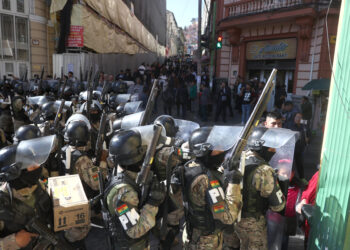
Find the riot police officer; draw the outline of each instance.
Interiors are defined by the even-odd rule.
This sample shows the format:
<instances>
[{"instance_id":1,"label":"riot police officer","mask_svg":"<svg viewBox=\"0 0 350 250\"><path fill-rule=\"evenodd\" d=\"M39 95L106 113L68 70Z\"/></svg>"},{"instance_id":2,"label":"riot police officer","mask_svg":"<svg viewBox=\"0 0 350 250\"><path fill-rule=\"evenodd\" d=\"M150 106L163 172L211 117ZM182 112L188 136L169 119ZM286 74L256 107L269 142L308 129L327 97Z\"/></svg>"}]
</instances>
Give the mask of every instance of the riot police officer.
<instances>
[{"instance_id":1,"label":"riot police officer","mask_svg":"<svg viewBox=\"0 0 350 250\"><path fill-rule=\"evenodd\" d=\"M66 126L64 135L64 139L67 145L62 148L62 155L65 168L65 174L78 174L82 180L85 192L89 198L91 198L96 195L99 188L99 183L98 172L101 165L104 170L104 174L106 174L106 163L102 164L99 166L95 166L88 154L90 139L90 133L88 125L86 121L80 120L73 120L68 122Z\"/></svg>"},{"instance_id":2,"label":"riot police officer","mask_svg":"<svg viewBox=\"0 0 350 250\"><path fill-rule=\"evenodd\" d=\"M285 208L285 198L279 186L276 174L273 168L270 167L268 163L274 154L275 150L264 146L265 142L262 138L267 129L263 127L257 127L247 141L247 151L244 152L245 156L245 169L243 181L243 197L242 218L235 228L239 238L240 238L241 249L268 249L267 244L266 219L265 215L268 208L277 213Z\"/></svg>"},{"instance_id":3,"label":"riot police officer","mask_svg":"<svg viewBox=\"0 0 350 250\"><path fill-rule=\"evenodd\" d=\"M223 236L223 229L228 226L232 226L236 220L241 206L241 194L239 184L242 178L241 174L238 170L227 171L224 176L218 170L223 161L225 156L225 152L216 150L207 140L213 127L202 127L194 131L191 135L189 141L190 152L195 155L195 159L176 169L172 179L172 183L182 190L185 211L186 227L183 234L184 247L187 249L218 249L222 248ZM227 184L225 194L223 187Z\"/></svg>"},{"instance_id":4,"label":"riot police officer","mask_svg":"<svg viewBox=\"0 0 350 250\"><path fill-rule=\"evenodd\" d=\"M15 132L14 139L13 137L14 143L15 144L17 144L22 141L25 140L37 138L41 136L41 133L38 127L33 125L26 125L19 127Z\"/></svg>"},{"instance_id":5,"label":"riot police officer","mask_svg":"<svg viewBox=\"0 0 350 250\"><path fill-rule=\"evenodd\" d=\"M139 198L141 194L141 190L135 181L143 161L145 154L145 149L142 145L141 140L141 136L137 131L131 130L119 131L111 140L109 150L109 160L117 170L117 175L112 177L106 187L104 196L104 200L112 219L113 228L111 234L115 249L144 249L150 246L148 240L150 230L155 226L158 208L165 198L165 194L164 190L157 180L154 180L145 204L140 204Z\"/></svg>"}]
</instances>

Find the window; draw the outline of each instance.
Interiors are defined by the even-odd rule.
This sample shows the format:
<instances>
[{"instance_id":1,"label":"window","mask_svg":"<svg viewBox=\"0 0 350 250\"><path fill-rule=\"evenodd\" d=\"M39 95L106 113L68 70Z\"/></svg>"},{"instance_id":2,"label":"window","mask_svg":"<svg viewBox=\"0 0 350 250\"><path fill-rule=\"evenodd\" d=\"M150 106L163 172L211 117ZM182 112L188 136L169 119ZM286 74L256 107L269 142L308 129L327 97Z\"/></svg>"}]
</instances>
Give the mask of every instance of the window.
<instances>
[{"instance_id":1,"label":"window","mask_svg":"<svg viewBox=\"0 0 350 250\"><path fill-rule=\"evenodd\" d=\"M28 60L28 34L27 19L18 17L16 17L16 42L17 56L17 60Z\"/></svg>"},{"instance_id":2,"label":"window","mask_svg":"<svg viewBox=\"0 0 350 250\"><path fill-rule=\"evenodd\" d=\"M17 12L24 13L25 11L24 0L17 0Z\"/></svg>"},{"instance_id":3,"label":"window","mask_svg":"<svg viewBox=\"0 0 350 250\"><path fill-rule=\"evenodd\" d=\"M2 41L2 50L3 58L6 59L14 59L15 54L14 47L15 49L14 36L14 29L13 16L7 15L2 15L1 17L1 21Z\"/></svg>"},{"instance_id":4,"label":"window","mask_svg":"<svg viewBox=\"0 0 350 250\"><path fill-rule=\"evenodd\" d=\"M5 63L5 72L8 73L14 73L14 67L13 63Z\"/></svg>"},{"instance_id":5,"label":"window","mask_svg":"<svg viewBox=\"0 0 350 250\"><path fill-rule=\"evenodd\" d=\"M27 69L27 64L25 63L19 63L18 68L19 68L19 72L18 76L21 78L23 78L23 76L25 76ZM28 75L28 72L27 73Z\"/></svg>"},{"instance_id":6,"label":"window","mask_svg":"<svg viewBox=\"0 0 350 250\"><path fill-rule=\"evenodd\" d=\"M2 8L6 10L11 10L11 0L2 0Z\"/></svg>"}]
</instances>

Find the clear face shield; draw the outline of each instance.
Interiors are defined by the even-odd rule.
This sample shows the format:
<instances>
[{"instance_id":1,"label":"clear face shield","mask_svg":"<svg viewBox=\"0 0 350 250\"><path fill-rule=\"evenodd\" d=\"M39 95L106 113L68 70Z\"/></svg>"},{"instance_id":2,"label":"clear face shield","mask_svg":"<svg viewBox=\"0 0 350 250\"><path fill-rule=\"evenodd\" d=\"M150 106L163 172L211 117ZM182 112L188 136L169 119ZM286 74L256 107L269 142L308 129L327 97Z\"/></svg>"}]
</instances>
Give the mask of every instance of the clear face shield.
<instances>
[{"instance_id":1,"label":"clear face shield","mask_svg":"<svg viewBox=\"0 0 350 250\"><path fill-rule=\"evenodd\" d=\"M16 163L20 164L21 169L26 169L30 167L39 166L44 163L45 163L49 156L51 152L55 150L57 144L56 135L49 136L43 137L27 140L21 141L18 145L16 152Z\"/></svg>"},{"instance_id":2,"label":"clear face shield","mask_svg":"<svg viewBox=\"0 0 350 250\"><path fill-rule=\"evenodd\" d=\"M192 132L200 127L199 124L194 122L180 119L175 119L175 123L178 129L178 130L175 136L176 139L180 139L184 141L188 141Z\"/></svg>"}]
</instances>

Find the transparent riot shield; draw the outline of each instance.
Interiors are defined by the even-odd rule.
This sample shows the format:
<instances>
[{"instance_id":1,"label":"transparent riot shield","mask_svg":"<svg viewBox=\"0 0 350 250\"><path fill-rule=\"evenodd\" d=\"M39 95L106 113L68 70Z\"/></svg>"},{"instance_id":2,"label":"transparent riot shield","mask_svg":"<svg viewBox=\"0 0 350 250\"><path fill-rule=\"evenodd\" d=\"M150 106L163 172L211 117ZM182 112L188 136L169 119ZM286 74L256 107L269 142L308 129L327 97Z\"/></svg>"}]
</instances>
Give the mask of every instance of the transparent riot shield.
<instances>
[{"instance_id":1,"label":"transparent riot shield","mask_svg":"<svg viewBox=\"0 0 350 250\"><path fill-rule=\"evenodd\" d=\"M54 99L46 97L47 96L32 96L34 97L29 97L27 98L28 102L28 105L37 105L41 106L46 103L52 101L54 101Z\"/></svg>"},{"instance_id":2,"label":"transparent riot shield","mask_svg":"<svg viewBox=\"0 0 350 250\"><path fill-rule=\"evenodd\" d=\"M124 111L126 115L132 114L142 111L142 108L141 107L143 102L141 101L137 101L135 102L129 102L124 105Z\"/></svg>"},{"instance_id":3,"label":"transparent riot shield","mask_svg":"<svg viewBox=\"0 0 350 250\"><path fill-rule=\"evenodd\" d=\"M278 128L272 128L267 130L261 138L264 142L264 147L272 148L275 149L275 153L271 159L269 163L271 167L277 170L277 173L280 180L288 180L290 177L292 169L294 157L294 152L296 140L299 136L299 132L293 131L288 129Z\"/></svg>"},{"instance_id":4,"label":"transparent riot shield","mask_svg":"<svg viewBox=\"0 0 350 250\"><path fill-rule=\"evenodd\" d=\"M70 109L72 104L72 101L65 101L64 106L64 108L62 109L66 110ZM61 100L57 100L56 102L55 100L54 106L57 111L58 111L58 110L60 106L62 101Z\"/></svg>"},{"instance_id":5,"label":"transparent riot shield","mask_svg":"<svg viewBox=\"0 0 350 250\"><path fill-rule=\"evenodd\" d=\"M122 119L121 125L121 129L130 129L139 126L142 117L144 113L144 111L143 111L141 112L140 112L124 116Z\"/></svg>"},{"instance_id":6,"label":"transparent riot shield","mask_svg":"<svg viewBox=\"0 0 350 250\"><path fill-rule=\"evenodd\" d=\"M116 101L118 104L128 102L131 98L131 94L118 94L116 98Z\"/></svg>"},{"instance_id":7,"label":"transparent riot shield","mask_svg":"<svg viewBox=\"0 0 350 250\"><path fill-rule=\"evenodd\" d=\"M91 125L89 121L86 116L85 116L81 114L73 114L73 115L69 117L69 118L66 122L65 126L67 127L68 124L73 121L82 121L87 125L89 130L91 130Z\"/></svg>"},{"instance_id":8,"label":"transparent riot shield","mask_svg":"<svg viewBox=\"0 0 350 250\"><path fill-rule=\"evenodd\" d=\"M190 136L192 132L200 127L199 124L191 121L179 119L175 119L175 123L178 128L178 130L175 136L176 139L181 139L185 141L188 141Z\"/></svg>"},{"instance_id":9,"label":"transparent riot shield","mask_svg":"<svg viewBox=\"0 0 350 250\"><path fill-rule=\"evenodd\" d=\"M152 139L154 135L154 126L153 124L151 125L141 126L132 128L132 130L137 131L140 133L142 140L142 145L144 145L148 146L151 142ZM161 137L165 138L166 136L166 132L164 128L162 126Z\"/></svg>"},{"instance_id":10,"label":"transparent riot shield","mask_svg":"<svg viewBox=\"0 0 350 250\"><path fill-rule=\"evenodd\" d=\"M18 145L16 152L16 163L20 164L22 169L25 169L31 166L40 165L44 163L48 158L50 154L56 145L56 135L47 136L28 140L21 141Z\"/></svg>"},{"instance_id":11,"label":"transparent riot shield","mask_svg":"<svg viewBox=\"0 0 350 250\"><path fill-rule=\"evenodd\" d=\"M212 150L222 151L226 151L233 147L233 146L238 140L243 127L239 126L213 126L213 127L208 137L207 142L207 143L211 144L212 148Z\"/></svg>"},{"instance_id":12,"label":"transparent riot shield","mask_svg":"<svg viewBox=\"0 0 350 250\"><path fill-rule=\"evenodd\" d=\"M85 101L87 101L88 95L88 91L83 91L85 92L81 92L79 95L79 99ZM95 97L93 96L99 97L101 96L101 92L99 91L94 90L92 93L93 97Z\"/></svg>"}]
</instances>

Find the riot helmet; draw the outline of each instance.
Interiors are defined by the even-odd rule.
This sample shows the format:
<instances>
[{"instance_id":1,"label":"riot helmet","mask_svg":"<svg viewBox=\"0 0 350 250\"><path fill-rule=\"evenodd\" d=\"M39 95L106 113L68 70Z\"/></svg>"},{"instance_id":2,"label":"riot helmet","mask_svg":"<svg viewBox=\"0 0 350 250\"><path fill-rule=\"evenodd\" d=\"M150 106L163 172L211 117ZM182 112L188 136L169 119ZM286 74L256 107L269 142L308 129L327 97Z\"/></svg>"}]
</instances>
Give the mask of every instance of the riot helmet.
<instances>
[{"instance_id":1,"label":"riot helmet","mask_svg":"<svg viewBox=\"0 0 350 250\"><path fill-rule=\"evenodd\" d=\"M116 109L116 115L118 118L122 117L126 114L124 109L125 105L125 103L122 103L118 105Z\"/></svg>"},{"instance_id":2,"label":"riot helmet","mask_svg":"<svg viewBox=\"0 0 350 250\"><path fill-rule=\"evenodd\" d=\"M0 182L5 182L16 179L20 176L21 170L20 166L16 163L16 153L17 145L12 145L5 147L0 150Z\"/></svg>"},{"instance_id":3,"label":"riot helmet","mask_svg":"<svg viewBox=\"0 0 350 250\"><path fill-rule=\"evenodd\" d=\"M265 133L268 129L264 127L256 127L250 136L247 141L247 148L253 151L261 151L265 142L262 138Z\"/></svg>"},{"instance_id":4,"label":"riot helmet","mask_svg":"<svg viewBox=\"0 0 350 250\"><path fill-rule=\"evenodd\" d=\"M55 102L51 102L44 103L41 109L42 111L42 115L45 121L52 120L54 120L56 115L57 109L56 111Z\"/></svg>"},{"instance_id":5,"label":"riot helmet","mask_svg":"<svg viewBox=\"0 0 350 250\"><path fill-rule=\"evenodd\" d=\"M113 122L112 127L113 131L117 131L121 129L122 123L122 118L118 119L117 119Z\"/></svg>"},{"instance_id":6,"label":"riot helmet","mask_svg":"<svg viewBox=\"0 0 350 250\"><path fill-rule=\"evenodd\" d=\"M190 152L191 152L197 157L202 157L209 154L210 153L212 149L212 145L208 143L207 144L207 139L212 129L212 127L202 127L193 131L189 139L189 146Z\"/></svg>"},{"instance_id":7,"label":"riot helmet","mask_svg":"<svg viewBox=\"0 0 350 250\"><path fill-rule=\"evenodd\" d=\"M82 147L86 146L89 140L89 129L87 125L84 121L76 120L71 122L70 122L65 129L64 139L69 145L77 147Z\"/></svg>"},{"instance_id":8,"label":"riot helmet","mask_svg":"<svg viewBox=\"0 0 350 250\"><path fill-rule=\"evenodd\" d=\"M115 167L119 164L123 168L136 172L140 170L141 162L145 154L145 147L142 146L142 141L141 136L138 131L130 130L119 131L116 135L115 134L112 138L109 145L109 159Z\"/></svg>"},{"instance_id":9,"label":"riot helmet","mask_svg":"<svg viewBox=\"0 0 350 250\"><path fill-rule=\"evenodd\" d=\"M91 104L89 112L90 118L93 124L99 121L101 116L102 110L101 104L98 101L94 100L93 100ZM81 113L85 115L87 114L87 104L85 101L85 103L81 105L80 110Z\"/></svg>"},{"instance_id":10,"label":"riot helmet","mask_svg":"<svg viewBox=\"0 0 350 250\"><path fill-rule=\"evenodd\" d=\"M16 144L20 142L20 141L37 138L41 136L41 134L39 128L33 125L25 125L18 128L15 133L14 139L14 143Z\"/></svg>"},{"instance_id":11,"label":"riot helmet","mask_svg":"<svg viewBox=\"0 0 350 250\"><path fill-rule=\"evenodd\" d=\"M156 124L160 124L165 128L166 132L166 136L169 137L175 137L176 134L178 130L178 126L176 126L176 122L175 122L174 118L168 115L161 115L153 122Z\"/></svg>"}]
</instances>

